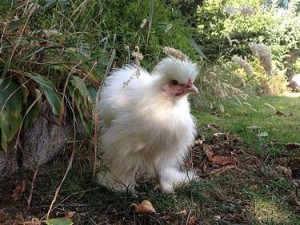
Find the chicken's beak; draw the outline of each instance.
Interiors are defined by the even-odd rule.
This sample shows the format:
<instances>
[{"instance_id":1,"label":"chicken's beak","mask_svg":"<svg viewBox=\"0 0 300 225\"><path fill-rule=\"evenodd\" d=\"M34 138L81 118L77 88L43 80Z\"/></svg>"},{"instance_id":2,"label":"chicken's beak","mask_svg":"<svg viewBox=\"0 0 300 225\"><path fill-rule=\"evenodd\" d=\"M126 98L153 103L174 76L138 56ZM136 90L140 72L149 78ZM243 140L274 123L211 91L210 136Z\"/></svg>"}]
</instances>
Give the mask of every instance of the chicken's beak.
<instances>
[{"instance_id":1,"label":"chicken's beak","mask_svg":"<svg viewBox=\"0 0 300 225\"><path fill-rule=\"evenodd\" d=\"M192 85L185 88L185 92L188 93L194 94L198 93L198 91L197 87L192 84Z\"/></svg>"}]
</instances>

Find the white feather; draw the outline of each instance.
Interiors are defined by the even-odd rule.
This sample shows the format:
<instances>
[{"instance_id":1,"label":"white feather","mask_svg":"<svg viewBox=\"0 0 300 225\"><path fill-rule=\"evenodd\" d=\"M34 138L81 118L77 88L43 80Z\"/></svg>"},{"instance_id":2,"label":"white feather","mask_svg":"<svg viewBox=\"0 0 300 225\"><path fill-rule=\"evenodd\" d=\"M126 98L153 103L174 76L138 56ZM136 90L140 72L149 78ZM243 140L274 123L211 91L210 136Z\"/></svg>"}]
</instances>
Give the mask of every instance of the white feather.
<instances>
[{"instance_id":1,"label":"white feather","mask_svg":"<svg viewBox=\"0 0 300 225\"><path fill-rule=\"evenodd\" d=\"M178 97L171 97L163 95L163 85L169 80L175 79L183 83L188 81L188 79L194 80L198 72L195 64L188 61L184 62L177 59L167 58L161 61L154 70L153 76L143 69L139 69L134 66L129 66L122 69L116 70L106 79L105 84L101 92L99 107L99 115L101 127L101 134L100 141L104 162L108 165L109 171L103 171L97 174L97 179L98 183L116 191L134 190L136 169L142 169L149 174L154 176L158 176L162 190L166 192L173 192L175 187L180 184L189 180L188 176L177 169L182 161L187 151L187 146L193 142L196 131L194 121L190 111L189 103L186 95Z\"/></svg>"}]
</instances>

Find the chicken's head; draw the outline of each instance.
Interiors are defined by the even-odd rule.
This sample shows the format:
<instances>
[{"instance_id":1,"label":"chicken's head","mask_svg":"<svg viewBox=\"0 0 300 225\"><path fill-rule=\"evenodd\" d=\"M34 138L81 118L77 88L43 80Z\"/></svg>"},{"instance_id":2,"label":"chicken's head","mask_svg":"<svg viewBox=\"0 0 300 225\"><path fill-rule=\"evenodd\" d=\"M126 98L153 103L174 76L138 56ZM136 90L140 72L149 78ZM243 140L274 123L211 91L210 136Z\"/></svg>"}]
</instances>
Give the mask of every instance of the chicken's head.
<instances>
[{"instance_id":1,"label":"chicken's head","mask_svg":"<svg viewBox=\"0 0 300 225\"><path fill-rule=\"evenodd\" d=\"M183 96L190 93L198 93L198 89L194 85L193 83L198 73L197 65L188 60L182 60L175 58L171 57L167 57L160 62L155 68L154 72L160 76L161 76L163 93L166 96L174 97L178 97Z\"/></svg>"}]
</instances>

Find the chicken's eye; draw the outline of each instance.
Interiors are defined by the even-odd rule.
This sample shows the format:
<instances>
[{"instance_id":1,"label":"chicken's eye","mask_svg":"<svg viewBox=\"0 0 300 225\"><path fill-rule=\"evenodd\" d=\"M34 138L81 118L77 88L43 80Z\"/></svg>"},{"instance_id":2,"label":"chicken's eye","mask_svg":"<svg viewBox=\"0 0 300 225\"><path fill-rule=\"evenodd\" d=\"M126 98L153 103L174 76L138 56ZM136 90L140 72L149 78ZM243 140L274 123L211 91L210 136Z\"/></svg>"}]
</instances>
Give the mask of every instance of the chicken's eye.
<instances>
[{"instance_id":1,"label":"chicken's eye","mask_svg":"<svg viewBox=\"0 0 300 225\"><path fill-rule=\"evenodd\" d=\"M178 81L174 80L171 81L172 85L178 85Z\"/></svg>"}]
</instances>

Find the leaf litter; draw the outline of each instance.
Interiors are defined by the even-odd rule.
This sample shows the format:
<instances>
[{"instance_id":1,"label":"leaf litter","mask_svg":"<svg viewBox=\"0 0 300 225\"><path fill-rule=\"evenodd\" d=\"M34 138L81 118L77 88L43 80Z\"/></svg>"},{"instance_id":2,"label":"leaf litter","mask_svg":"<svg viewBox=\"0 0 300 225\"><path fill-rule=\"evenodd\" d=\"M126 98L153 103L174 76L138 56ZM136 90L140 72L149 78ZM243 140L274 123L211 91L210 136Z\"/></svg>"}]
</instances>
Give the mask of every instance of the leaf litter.
<instances>
[{"instance_id":1,"label":"leaf litter","mask_svg":"<svg viewBox=\"0 0 300 225\"><path fill-rule=\"evenodd\" d=\"M139 204L134 203L131 205L134 209L134 212L139 213L156 213L156 211L153 206L151 202L148 200L144 200Z\"/></svg>"}]
</instances>

